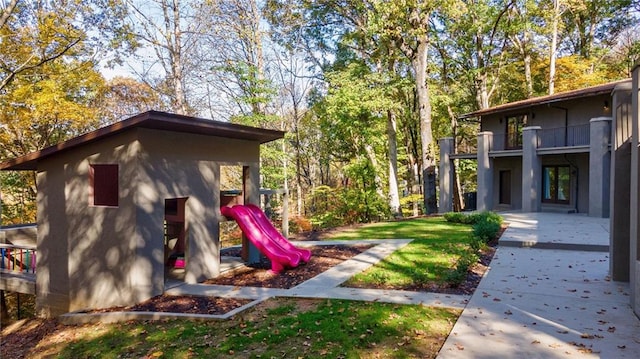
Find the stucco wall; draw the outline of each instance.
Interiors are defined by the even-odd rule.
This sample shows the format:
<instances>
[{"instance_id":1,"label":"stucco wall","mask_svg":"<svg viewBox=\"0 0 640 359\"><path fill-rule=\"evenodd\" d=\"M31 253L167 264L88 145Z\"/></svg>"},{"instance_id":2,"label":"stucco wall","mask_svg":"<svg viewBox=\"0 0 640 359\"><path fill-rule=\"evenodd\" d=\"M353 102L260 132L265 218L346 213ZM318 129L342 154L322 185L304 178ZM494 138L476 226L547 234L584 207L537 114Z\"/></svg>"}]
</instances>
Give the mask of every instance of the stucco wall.
<instances>
[{"instance_id":1,"label":"stucco wall","mask_svg":"<svg viewBox=\"0 0 640 359\"><path fill-rule=\"evenodd\" d=\"M497 157L493 159L493 210L516 210L522 208L522 161L520 157ZM543 166L548 165L570 165L572 175L571 188L571 196L569 204L556 204L542 203L542 210L572 211L577 209L581 213L587 213L589 200L589 159L588 154L569 154L565 155L547 155L541 156L541 163ZM503 205L499 204L499 173L504 170L511 170L511 206Z\"/></svg>"},{"instance_id":2,"label":"stucco wall","mask_svg":"<svg viewBox=\"0 0 640 359\"><path fill-rule=\"evenodd\" d=\"M142 237L155 244L140 248L141 255L162 259L162 226L165 199L189 197L186 203L187 240L186 253L187 263L185 281L193 283L219 275L219 222L220 216L219 181L220 165L235 165L259 168L259 143L247 141L144 129L139 129L139 138L142 145L141 165L137 180L138 228ZM162 264L161 260L155 263L157 267Z\"/></svg>"},{"instance_id":3,"label":"stucco wall","mask_svg":"<svg viewBox=\"0 0 640 359\"><path fill-rule=\"evenodd\" d=\"M39 315L48 316L88 308L125 304L152 295L150 285L134 286L131 280L134 271L140 269L136 264L143 259L135 257L136 248L141 242L133 229L136 215L131 188L125 185L135 181L138 145L133 132L128 132L40 161L37 175L38 191L38 268L36 282L38 295L36 304ZM119 163L119 207L98 207L90 205L89 171L90 164Z\"/></svg>"},{"instance_id":4,"label":"stucco wall","mask_svg":"<svg viewBox=\"0 0 640 359\"><path fill-rule=\"evenodd\" d=\"M497 115L493 115L483 116L482 127L482 131L491 131L495 134L506 134L506 121L503 119L508 116L524 114L528 115L528 121L527 126L539 126L543 129L565 127L565 111L560 108L552 107L555 105L542 105L528 109L504 113ZM598 96L568 101L558 104L558 107L567 108L567 126L585 125L589 124L590 119L593 118L611 115L611 96L607 94ZM609 110L604 109L605 100L609 106Z\"/></svg>"}]
</instances>

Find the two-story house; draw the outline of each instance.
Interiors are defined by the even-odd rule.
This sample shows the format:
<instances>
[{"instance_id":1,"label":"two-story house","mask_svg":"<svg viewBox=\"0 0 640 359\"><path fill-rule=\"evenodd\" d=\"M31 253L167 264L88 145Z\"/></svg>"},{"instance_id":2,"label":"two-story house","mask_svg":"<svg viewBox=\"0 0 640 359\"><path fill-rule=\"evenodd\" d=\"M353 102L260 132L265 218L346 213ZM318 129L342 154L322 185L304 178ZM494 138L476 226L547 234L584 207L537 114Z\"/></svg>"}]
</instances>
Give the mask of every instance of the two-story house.
<instances>
[{"instance_id":1,"label":"two-story house","mask_svg":"<svg viewBox=\"0 0 640 359\"><path fill-rule=\"evenodd\" d=\"M559 211L584 213L596 217L610 217L610 278L615 281L630 282L631 288L630 302L636 314L640 315L640 92L640 63L633 71L633 80L624 80L577 90L510 103L462 115L463 119L476 119L480 123L476 151L457 152L453 137L440 139L440 213L452 210L453 176L452 160L457 159L477 159L477 210L520 210L524 212Z\"/></svg>"},{"instance_id":2,"label":"two-story house","mask_svg":"<svg viewBox=\"0 0 640 359\"><path fill-rule=\"evenodd\" d=\"M476 152L458 153L455 149L454 138L440 139L441 154L440 161L440 212L447 212L452 210L452 170L451 161L456 158L477 160L477 210L521 210L525 212L554 211L587 213L591 216L608 217L610 210L611 125L613 102L612 93L617 86L630 83L630 79L592 87L514 102L462 115L462 119L478 121L480 125Z\"/></svg>"}]
</instances>

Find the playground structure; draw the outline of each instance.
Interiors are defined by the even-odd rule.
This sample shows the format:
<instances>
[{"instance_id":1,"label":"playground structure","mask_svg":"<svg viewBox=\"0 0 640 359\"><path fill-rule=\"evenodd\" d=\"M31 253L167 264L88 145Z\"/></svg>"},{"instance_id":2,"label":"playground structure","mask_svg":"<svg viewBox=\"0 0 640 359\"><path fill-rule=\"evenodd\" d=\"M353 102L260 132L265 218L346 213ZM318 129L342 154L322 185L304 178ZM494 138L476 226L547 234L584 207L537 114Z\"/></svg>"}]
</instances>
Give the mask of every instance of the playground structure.
<instances>
[{"instance_id":1,"label":"playground structure","mask_svg":"<svg viewBox=\"0 0 640 359\"><path fill-rule=\"evenodd\" d=\"M232 207L226 206L221 208L222 215L232 218L238 223L243 232L247 237L271 262L273 272L279 273L287 267L295 268L302 262L308 262L311 256L311 251L304 249L300 249L296 247L277 231L259 207L250 204L246 205L241 205L237 204Z\"/></svg>"},{"instance_id":2,"label":"playground structure","mask_svg":"<svg viewBox=\"0 0 640 359\"><path fill-rule=\"evenodd\" d=\"M193 284L220 274L220 222L228 220L221 214L221 208L231 200L245 204L260 204L259 168L260 164L260 145L283 137L284 132L238 125L154 111L149 111L45 149L0 164L0 170L21 170L36 171L37 192L37 230L34 254L37 259L35 274L36 311L39 316L47 317L75 311L134 304L164 293L167 263L182 269L184 282ZM232 196L226 196L220 188L220 166L235 166L241 169L242 189ZM260 260L259 249L244 240L243 251L244 259L251 264ZM5 239L5 246L17 244Z\"/></svg>"}]
</instances>

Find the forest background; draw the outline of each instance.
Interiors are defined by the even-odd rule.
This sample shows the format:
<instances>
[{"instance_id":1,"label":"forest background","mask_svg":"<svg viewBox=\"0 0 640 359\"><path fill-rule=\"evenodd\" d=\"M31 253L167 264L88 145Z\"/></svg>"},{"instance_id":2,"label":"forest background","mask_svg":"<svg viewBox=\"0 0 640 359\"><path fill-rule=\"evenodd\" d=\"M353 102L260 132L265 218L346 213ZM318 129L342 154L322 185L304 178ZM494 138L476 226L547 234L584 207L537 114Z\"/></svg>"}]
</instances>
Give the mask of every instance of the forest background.
<instances>
[{"instance_id":1,"label":"forest background","mask_svg":"<svg viewBox=\"0 0 640 359\"><path fill-rule=\"evenodd\" d=\"M0 161L27 154L150 109L287 131L286 138L262 147L262 185L266 188L287 188L295 224L320 228L437 211L437 138L454 137L460 151L474 152L478 123L457 121L459 115L503 103L625 79L640 58L640 0L290 0L58 0L0 0ZM35 222L35 178L32 172L1 172L2 225ZM462 206L461 193L475 191L475 161L456 161L456 209Z\"/></svg>"}]
</instances>

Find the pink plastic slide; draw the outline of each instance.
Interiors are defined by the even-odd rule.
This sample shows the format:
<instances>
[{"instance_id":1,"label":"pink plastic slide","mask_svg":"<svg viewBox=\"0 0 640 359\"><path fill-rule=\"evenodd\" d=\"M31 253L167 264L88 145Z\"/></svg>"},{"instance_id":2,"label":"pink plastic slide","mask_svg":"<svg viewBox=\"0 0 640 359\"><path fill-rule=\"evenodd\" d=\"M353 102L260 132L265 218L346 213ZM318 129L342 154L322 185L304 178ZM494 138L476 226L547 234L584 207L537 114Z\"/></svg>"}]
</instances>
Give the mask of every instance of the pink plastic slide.
<instances>
[{"instance_id":1,"label":"pink plastic slide","mask_svg":"<svg viewBox=\"0 0 640 359\"><path fill-rule=\"evenodd\" d=\"M274 241L284 249L290 252L297 252L302 260L301 261L308 262L312 254L310 250L297 248L276 229L264 213L260 207L252 204L245 205L250 211L258 223L269 237L273 241Z\"/></svg>"},{"instance_id":2,"label":"pink plastic slide","mask_svg":"<svg viewBox=\"0 0 640 359\"><path fill-rule=\"evenodd\" d=\"M222 207L221 212L224 216L232 218L236 221L243 232L247 237L258 249L262 253L272 262L272 271L279 273L286 267L297 267L300 262L300 255L296 252L288 252L275 242L270 239L268 235L257 222L249 210L245 206L239 205L232 207Z\"/></svg>"}]
</instances>

